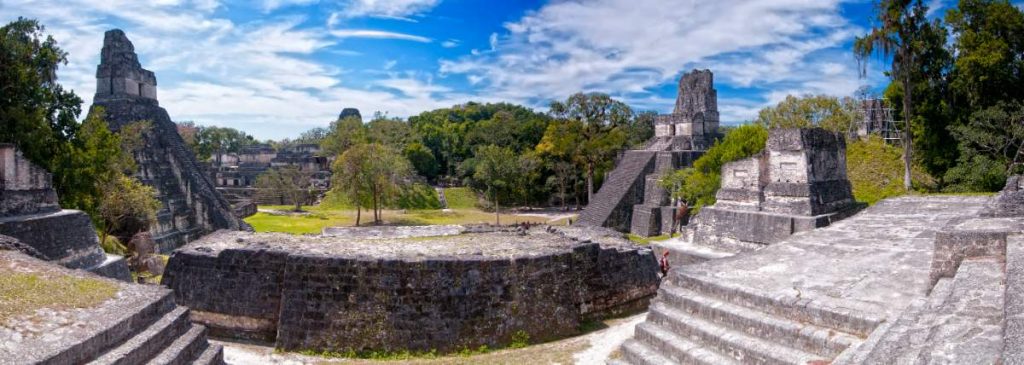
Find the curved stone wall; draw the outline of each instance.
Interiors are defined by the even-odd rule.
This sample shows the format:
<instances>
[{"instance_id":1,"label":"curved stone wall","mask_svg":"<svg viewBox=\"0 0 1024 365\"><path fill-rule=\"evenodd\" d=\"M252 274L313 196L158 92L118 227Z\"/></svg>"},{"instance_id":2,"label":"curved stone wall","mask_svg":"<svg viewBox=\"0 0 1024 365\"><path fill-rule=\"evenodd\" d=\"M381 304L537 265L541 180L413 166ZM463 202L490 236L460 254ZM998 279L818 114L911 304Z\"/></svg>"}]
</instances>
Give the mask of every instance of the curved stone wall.
<instances>
[{"instance_id":1,"label":"curved stone wall","mask_svg":"<svg viewBox=\"0 0 1024 365\"><path fill-rule=\"evenodd\" d=\"M330 351L402 350L447 352L484 345L498 347L510 343L514 334L526 333L532 342L575 334L581 321L646 307L658 287L657 264L650 250L626 242L585 237L535 228L525 235L508 232L470 233L456 236L358 240L335 237L307 237L220 231L173 253L162 282L175 291L177 302L193 309L193 319L208 325L216 335L273 341L278 349Z\"/></svg>"}]
</instances>

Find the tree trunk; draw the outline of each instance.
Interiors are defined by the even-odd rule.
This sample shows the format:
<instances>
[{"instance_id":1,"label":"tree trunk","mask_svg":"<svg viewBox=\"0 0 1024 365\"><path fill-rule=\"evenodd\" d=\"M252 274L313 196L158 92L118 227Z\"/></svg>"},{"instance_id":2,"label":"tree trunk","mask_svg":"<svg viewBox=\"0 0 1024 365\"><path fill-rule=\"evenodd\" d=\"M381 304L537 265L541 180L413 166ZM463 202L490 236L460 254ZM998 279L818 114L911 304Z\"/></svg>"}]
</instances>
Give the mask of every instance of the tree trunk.
<instances>
[{"instance_id":1,"label":"tree trunk","mask_svg":"<svg viewBox=\"0 0 1024 365\"><path fill-rule=\"evenodd\" d=\"M594 186L594 168L593 163L589 163L587 167L587 204L590 204L592 201L594 190L593 192Z\"/></svg>"},{"instance_id":2,"label":"tree trunk","mask_svg":"<svg viewBox=\"0 0 1024 365\"><path fill-rule=\"evenodd\" d=\"M374 222L374 225L379 225L380 223L379 215L378 210L378 200L377 189L375 186L372 191L373 197Z\"/></svg>"},{"instance_id":3,"label":"tree trunk","mask_svg":"<svg viewBox=\"0 0 1024 365\"><path fill-rule=\"evenodd\" d=\"M496 225L500 226L500 209L496 190L492 189L493 193L492 194L494 200L495 208L496 221Z\"/></svg>"},{"instance_id":4,"label":"tree trunk","mask_svg":"<svg viewBox=\"0 0 1024 365\"><path fill-rule=\"evenodd\" d=\"M911 83L909 70L904 69L904 96L903 100L904 112L904 150L904 184L905 190L909 192L912 188L911 175L912 143L911 118L912 117L911 102Z\"/></svg>"},{"instance_id":5,"label":"tree trunk","mask_svg":"<svg viewBox=\"0 0 1024 365\"><path fill-rule=\"evenodd\" d=\"M355 227L356 226L358 227L360 223L361 213L361 207L358 203L357 206L357 214Z\"/></svg>"}]
</instances>

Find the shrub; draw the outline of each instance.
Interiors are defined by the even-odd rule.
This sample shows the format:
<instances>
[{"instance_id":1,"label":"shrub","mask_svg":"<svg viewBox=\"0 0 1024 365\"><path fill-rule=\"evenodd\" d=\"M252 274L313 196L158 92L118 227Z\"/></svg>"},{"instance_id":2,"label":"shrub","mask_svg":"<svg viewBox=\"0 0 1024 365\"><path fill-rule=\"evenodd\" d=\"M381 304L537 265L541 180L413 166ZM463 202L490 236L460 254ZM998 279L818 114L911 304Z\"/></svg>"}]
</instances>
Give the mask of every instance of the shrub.
<instances>
[{"instance_id":1,"label":"shrub","mask_svg":"<svg viewBox=\"0 0 1024 365\"><path fill-rule=\"evenodd\" d=\"M766 144L768 133L766 128L757 124L750 124L737 127L729 131L722 140L718 141L703 155L695 161L693 167L678 170L669 174L662 179L661 184L672 192L673 197L682 199L689 204L694 215L703 206L714 204L715 200L715 195L721 184L720 173L722 166L726 163L752 156L763 150Z\"/></svg>"}]
</instances>

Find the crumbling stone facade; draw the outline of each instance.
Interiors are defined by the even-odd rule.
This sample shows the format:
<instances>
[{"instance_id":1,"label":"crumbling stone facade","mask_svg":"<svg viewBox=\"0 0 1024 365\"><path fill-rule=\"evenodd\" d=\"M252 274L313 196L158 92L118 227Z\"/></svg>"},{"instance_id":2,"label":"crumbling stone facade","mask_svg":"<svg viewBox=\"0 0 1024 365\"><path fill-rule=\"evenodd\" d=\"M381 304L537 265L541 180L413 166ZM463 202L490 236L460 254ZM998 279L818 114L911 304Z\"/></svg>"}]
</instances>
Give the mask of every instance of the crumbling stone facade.
<instances>
[{"instance_id":1,"label":"crumbling stone facade","mask_svg":"<svg viewBox=\"0 0 1024 365\"><path fill-rule=\"evenodd\" d=\"M268 145L257 145L245 147L237 153L227 153L219 154L213 158L214 181L218 189L228 200L240 215L249 211L241 211L252 203L270 205L287 205L294 204L289 197L260 190L255 186L258 176L273 168L293 167L310 176L310 188L312 193L303 204L311 204L317 197L330 189L331 174L330 169L330 158L321 154L319 146L315 144L300 144L284 148L279 151ZM254 205L251 213L255 213Z\"/></svg>"},{"instance_id":2,"label":"crumbling stone facade","mask_svg":"<svg viewBox=\"0 0 1024 365\"><path fill-rule=\"evenodd\" d=\"M658 286L657 265L651 252L619 238L592 238L589 234L549 231L536 227L524 233L493 231L439 237L391 238L302 237L279 234L255 234L221 231L174 252L163 277L163 284L175 290L177 302L192 308L194 319L209 326L216 335L273 341L279 349L327 351L399 350L448 352L485 345L493 347L509 344L517 333L526 333L531 342L574 334L581 321L644 308Z\"/></svg>"},{"instance_id":3,"label":"crumbling stone facade","mask_svg":"<svg viewBox=\"0 0 1024 365\"><path fill-rule=\"evenodd\" d=\"M97 69L97 90L90 113L96 113L101 107L104 112L104 118L112 130L117 131L124 126L141 121L149 121L153 127L143 134L144 147L134 153L139 169L136 175L141 181L157 190L162 207L157 216L157 224L150 229L162 252L167 252L201 236L218 229L244 229L248 226L235 216L230 205L217 190L178 133L166 110L159 106L156 96L156 79L153 73L142 68L132 44L121 29L106 31L100 63Z\"/></svg>"},{"instance_id":4,"label":"crumbling stone facade","mask_svg":"<svg viewBox=\"0 0 1024 365\"><path fill-rule=\"evenodd\" d=\"M121 256L107 254L100 248L98 238L88 214L77 210L61 209L57 202L57 195L52 186L52 175L23 157L12 144L0 144L0 235L10 236L33 249L42 258L75 269L82 269L113 278L128 281L130 277L128 266Z\"/></svg>"},{"instance_id":5,"label":"crumbling stone facade","mask_svg":"<svg viewBox=\"0 0 1024 365\"><path fill-rule=\"evenodd\" d=\"M712 144L718 133L719 117L717 106L717 93L713 85L713 75L710 70L695 70L680 77L676 106L672 114L657 116L655 123L655 136L645 144L644 149L626 151L617 162L616 167L610 174L578 219L577 224L585 226L602 226L643 236L652 236L668 232L675 209L670 203L669 193L657 184L662 175L673 170L689 166Z\"/></svg>"},{"instance_id":6,"label":"crumbling stone facade","mask_svg":"<svg viewBox=\"0 0 1024 365\"><path fill-rule=\"evenodd\" d=\"M702 208L697 216L692 220L693 242L718 247L727 251L736 252L778 242L794 233L826 226L832 222L850 215L856 211L850 183L846 175L845 140L843 135L817 128L813 129L771 129L765 150L753 157L725 164L722 169L722 186L716 194L716 204Z\"/></svg>"}]
</instances>

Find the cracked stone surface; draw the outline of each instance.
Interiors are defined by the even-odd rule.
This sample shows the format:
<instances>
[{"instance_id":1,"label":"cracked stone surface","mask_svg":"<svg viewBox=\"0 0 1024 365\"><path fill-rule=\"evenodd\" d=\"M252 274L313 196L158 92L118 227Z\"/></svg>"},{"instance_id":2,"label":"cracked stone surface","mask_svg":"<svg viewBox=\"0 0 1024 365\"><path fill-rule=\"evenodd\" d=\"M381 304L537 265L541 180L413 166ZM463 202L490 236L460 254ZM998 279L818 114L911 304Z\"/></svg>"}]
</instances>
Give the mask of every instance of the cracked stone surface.
<instances>
[{"instance_id":1,"label":"cracked stone surface","mask_svg":"<svg viewBox=\"0 0 1024 365\"><path fill-rule=\"evenodd\" d=\"M733 284L772 296L797 297L828 306L887 317L899 312L914 299L925 295L929 274L935 233L954 218L977 215L986 202L987 197L919 196L885 200L852 217L834 224L827 228L798 233L785 241L758 251L700 264L687 268L689 272L721 282Z\"/></svg>"}]
</instances>

